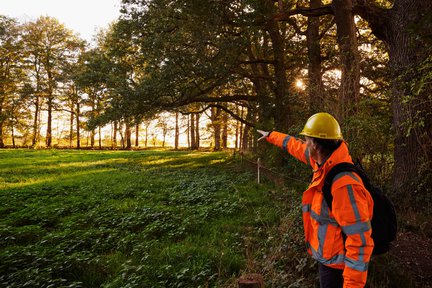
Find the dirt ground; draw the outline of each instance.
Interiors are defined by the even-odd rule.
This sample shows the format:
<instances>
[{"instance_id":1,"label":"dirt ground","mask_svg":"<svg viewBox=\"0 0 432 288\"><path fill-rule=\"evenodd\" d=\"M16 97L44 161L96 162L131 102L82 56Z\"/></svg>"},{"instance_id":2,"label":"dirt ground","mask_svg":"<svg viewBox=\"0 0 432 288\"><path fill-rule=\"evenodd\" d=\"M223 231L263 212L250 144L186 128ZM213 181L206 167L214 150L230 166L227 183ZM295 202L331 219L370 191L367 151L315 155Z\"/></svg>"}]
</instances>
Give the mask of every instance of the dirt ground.
<instances>
[{"instance_id":1,"label":"dirt ground","mask_svg":"<svg viewBox=\"0 0 432 288\"><path fill-rule=\"evenodd\" d=\"M432 287L432 240L411 232L403 232L398 234L397 240L394 243L391 252L400 262L402 267L403 267L412 274L419 288L420 287Z\"/></svg>"}]
</instances>

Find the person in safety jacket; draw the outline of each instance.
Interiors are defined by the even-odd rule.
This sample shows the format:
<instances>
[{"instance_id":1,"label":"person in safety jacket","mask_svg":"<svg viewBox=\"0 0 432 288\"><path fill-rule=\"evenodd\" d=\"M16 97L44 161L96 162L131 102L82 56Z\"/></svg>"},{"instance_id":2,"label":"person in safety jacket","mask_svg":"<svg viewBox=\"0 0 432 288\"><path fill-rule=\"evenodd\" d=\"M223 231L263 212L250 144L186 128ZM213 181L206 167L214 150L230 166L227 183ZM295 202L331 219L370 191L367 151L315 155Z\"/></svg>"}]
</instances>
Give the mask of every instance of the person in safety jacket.
<instances>
[{"instance_id":1,"label":"person in safety jacket","mask_svg":"<svg viewBox=\"0 0 432 288\"><path fill-rule=\"evenodd\" d=\"M332 209L330 210L323 196L322 189L326 174L332 167L341 162L353 163L346 143L343 139L340 127L336 119L328 113L317 113L310 117L300 135L305 136L305 141L296 138L276 131L269 132L257 130L262 136L259 140L265 139L270 143L279 147L310 167L313 171L312 181L302 197L303 220L305 237L308 253L319 262L319 271L320 287L364 287L366 283L368 267L374 245L371 235L371 223L373 208L373 200L365 188L359 175L353 172L342 172L335 176L331 190L333 198Z\"/></svg>"}]
</instances>

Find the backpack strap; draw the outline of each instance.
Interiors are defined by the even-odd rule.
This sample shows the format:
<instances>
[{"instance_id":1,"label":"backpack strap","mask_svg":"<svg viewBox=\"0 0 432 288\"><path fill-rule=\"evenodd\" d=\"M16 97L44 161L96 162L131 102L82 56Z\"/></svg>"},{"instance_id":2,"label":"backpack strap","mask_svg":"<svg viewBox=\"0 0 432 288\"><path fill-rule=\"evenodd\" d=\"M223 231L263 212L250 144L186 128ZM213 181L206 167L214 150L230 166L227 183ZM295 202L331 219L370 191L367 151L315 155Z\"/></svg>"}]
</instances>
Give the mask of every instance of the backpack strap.
<instances>
[{"instance_id":1,"label":"backpack strap","mask_svg":"<svg viewBox=\"0 0 432 288\"><path fill-rule=\"evenodd\" d=\"M368 191L369 182L370 183L368 178L361 168L354 164L346 162L342 162L332 167L330 171L326 174L323 187L322 189L323 195L330 210L332 210L332 203L333 197L331 191L332 184L334 179L336 175L342 172L354 172L358 174L362 180L365 187Z\"/></svg>"}]
</instances>

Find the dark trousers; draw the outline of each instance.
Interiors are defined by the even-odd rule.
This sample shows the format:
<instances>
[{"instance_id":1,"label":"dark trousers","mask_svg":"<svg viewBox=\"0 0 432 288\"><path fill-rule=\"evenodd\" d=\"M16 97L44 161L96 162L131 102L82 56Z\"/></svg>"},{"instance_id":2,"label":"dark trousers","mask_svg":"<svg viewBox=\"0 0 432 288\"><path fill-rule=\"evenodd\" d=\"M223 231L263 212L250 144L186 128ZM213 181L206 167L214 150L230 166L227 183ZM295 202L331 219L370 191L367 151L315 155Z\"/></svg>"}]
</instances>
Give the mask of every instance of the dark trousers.
<instances>
[{"instance_id":1,"label":"dark trousers","mask_svg":"<svg viewBox=\"0 0 432 288\"><path fill-rule=\"evenodd\" d=\"M342 288L343 286L343 275L342 277L343 270L339 269L336 269L328 267L322 264L319 264L319 270L320 288Z\"/></svg>"}]
</instances>

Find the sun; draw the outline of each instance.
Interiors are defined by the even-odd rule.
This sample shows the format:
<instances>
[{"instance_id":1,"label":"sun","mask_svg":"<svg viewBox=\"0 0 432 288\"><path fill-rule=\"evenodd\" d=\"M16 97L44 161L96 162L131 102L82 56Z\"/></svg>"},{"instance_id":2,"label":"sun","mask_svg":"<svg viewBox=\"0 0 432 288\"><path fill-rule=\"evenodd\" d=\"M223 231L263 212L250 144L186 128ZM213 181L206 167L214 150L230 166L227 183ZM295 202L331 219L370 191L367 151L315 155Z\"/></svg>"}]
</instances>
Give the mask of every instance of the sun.
<instances>
[{"instance_id":1,"label":"sun","mask_svg":"<svg viewBox=\"0 0 432 288\"><path fill-rule=\"evenodd\" d=\"M306 88L304 83L301 79L297 79L299 80L296 80L295 85L296 88L300 90L305 90L305 88Z\"/></svg>"}]
</instances>

